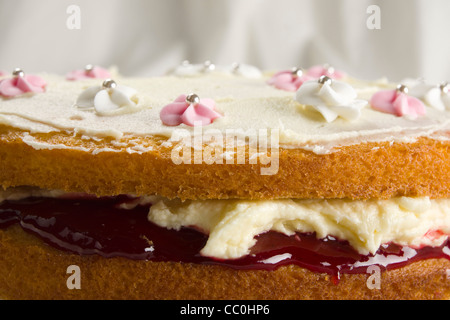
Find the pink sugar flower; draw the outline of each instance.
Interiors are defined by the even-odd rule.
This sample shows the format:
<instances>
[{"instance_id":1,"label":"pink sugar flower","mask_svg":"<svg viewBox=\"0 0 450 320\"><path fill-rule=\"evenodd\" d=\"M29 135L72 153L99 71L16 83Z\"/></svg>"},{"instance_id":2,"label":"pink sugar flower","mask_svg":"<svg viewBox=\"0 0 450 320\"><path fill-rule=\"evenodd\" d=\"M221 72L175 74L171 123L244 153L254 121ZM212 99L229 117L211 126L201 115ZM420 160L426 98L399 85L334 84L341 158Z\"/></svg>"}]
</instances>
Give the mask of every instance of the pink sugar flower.
<instances>
[{"instance_id":1,"label":"pink sugar flower","mask_svg":"<svg viewBox=\"0 0 450 320\"><path fill-rule=\"evenodd\" d=\"M13 77L9 78L2 79L0 82L0 95L7 97L12 97L22 95L26 93L41 93L45 91L46 84L45 80L38 76L34 75L25 75L23 71L19 69L15 69L13 73Z\"/></svg>"},{"instance_id":2,"label":"pink sugar flower","mask_svg":"<svg viewBox=\"0 0 450 320\"><path fill-rule=\"evenodd\" d=\"M312 79L309 75L304 75L302 71L297 68L293 68L295 69L281 71L276 73L269 79L267 83L279 89L293 92L297 91L304 82Z\"/></svg>"},{"instance_id":3,"label":"pink sugar flower","mask_svg":"<svg viewBox=\"0 0 450 320\"><path fill-rule=\"evenodd\" d=\"M202 126L211 124L216 118L222 117L222 115L215 111L215 104L214 100L207 98L200 99L197 95L193 94L187 95L182 94L174 102L167 105L160 111L160 118L165 125L170 126L177 126L183 123L189 126L195 126L200 125Z\"/></svg>"},{"instance_id":4,"label":"pink sugar flower","mask_svg":"<svg viewBox=\"0 0 450 320\"><path fill-rule=\"evenodd\" d=\"M317 65L308 69L307 73L306 73L308 77L315 78L319 78L322 76L328 76L329 78L336 79L342 79L345 75L342 71L336 70L334 68L327 65Z\"/></svg>"},{"instance_id":5,"label":"pink sugar flower","mask_svg":"<svg viewBox=\"0 0 450 320\"><path fill-rule=\"evenodd\" d=\"M98 66L88 65L83 69L81 70L75 70L70 72L66 75L66 79L69 80L73 81L77 80L94 79L104 79L111 78L111 73L107 70Z\"/></svg>"},{"instance_id":6,"label":"pink sugar flower","mask_svg":"<svg viewBox=\"0 0 450 320\"><path fill-rule=\"evenodd\" d=\"M389 90L383 90L376 93L372 96L370 101L370 105L375 109L382 112L389 113L393 114L397 116L409 116L412 118L416 118L421 115L426 115L426 110L425 105L418 99L414 97L407 95L408 90L404 85L399 85L397 89Z\"/></svg>"}]
</instances>

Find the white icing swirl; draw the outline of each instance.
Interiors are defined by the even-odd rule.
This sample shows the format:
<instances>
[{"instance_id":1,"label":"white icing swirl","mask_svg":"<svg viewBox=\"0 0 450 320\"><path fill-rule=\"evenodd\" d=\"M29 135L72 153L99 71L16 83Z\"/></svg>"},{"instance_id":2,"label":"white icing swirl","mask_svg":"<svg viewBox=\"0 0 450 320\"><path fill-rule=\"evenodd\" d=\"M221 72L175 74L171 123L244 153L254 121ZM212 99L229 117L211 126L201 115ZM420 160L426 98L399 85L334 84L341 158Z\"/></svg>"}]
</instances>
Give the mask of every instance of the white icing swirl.
<instances>
[{"instance_id":1,"label":"white icing swirl","mask_svg":"<svg viewBox=\"0 0 450 320\"><path fill-rule=\"evenodd\" d=\"M118 85L109 89L102 86L98 86L90 87L83 91L77 99L76 106L83 109L91 109L93 108L98 115L114 115L134 112L138 110L137 103L136 90L126 86Z\"/></svg>"},{"instance_id":2,"label":"white icing swirl","mask_svg":"<svg viewBox=\"0 0 450 320\"><path fill-rule=\"evenodd\" d=\"M422 80L417 80L410 83L409 94L423 101L426 105L439 111L450 110L450 92L443 92L439 85L430 84Z\"/></svg>"},{"instance_id":3,"label":"white icing swirl","mask_svg":"<svg viewBox=\"0 0 450 320\"><path fill-rule=\"evenodd\" d=\"M230 73L248 78L258 78L262 77L262 73L257 67L247 64L234 64L228 67L226 67L228 68Z\"/></svg>"},{"instance_id":4,"label":"white icing swirl","mask_svg":"<svg viewBox=\"0 0 450 320\"><path fill-rule=\"evenodd\" d=\"M450 110L450 94L442 92L440 88L436 87L430 89L425 95L423 99L425 103L429 106L441 111L444 111L445 109Z\"/></svg>"},{"instance_id":5,"label":"white icing swirl","mask_svg":"<svg viewBox=\"0 0 450 320\"><path fill-rule=\"evenodd\" d=\"M178 66L169 71L168 74L183 77L192 77L199 76L210 73L229 75L235 75L244 77L249 78L259 78L263 76L263 73L256 67L248 64L234 63L230 65L216 65L212 63L208 62L201 64L192 64L187 61L184 61Z\"/></svg>"},{"instance_id":6,"label":"white icing swirl","mask_svg":"<svg viewBox=\"0 0 450 320\"><path fill-rule=\"evenodd\" d=\"M183 61L180 65L172 69L167 72L168 75L173 75L182 77L186 77L197 76L203 74L206 70L205 71L205 66L202 64L192 64L187 61Z\"/></svg>"},{"instance_id":7,"label":"white icing swirl","mask_svg":"<svg viewBox=\"0 0 450 320\"><path fill-rule=\"evenodd\" d=\"M313 107L316 110L321 113L327 122L333 122L336 118L341 117L347 120L355 120L360 116L362 108L367 105L367 101L357 99L357 93L351 85L337 80L333 80L330 82L321 83L316 80L311 80L303 83L301 87L297 90L295 98L301 104Z\"/></svg>"}]
</instances>

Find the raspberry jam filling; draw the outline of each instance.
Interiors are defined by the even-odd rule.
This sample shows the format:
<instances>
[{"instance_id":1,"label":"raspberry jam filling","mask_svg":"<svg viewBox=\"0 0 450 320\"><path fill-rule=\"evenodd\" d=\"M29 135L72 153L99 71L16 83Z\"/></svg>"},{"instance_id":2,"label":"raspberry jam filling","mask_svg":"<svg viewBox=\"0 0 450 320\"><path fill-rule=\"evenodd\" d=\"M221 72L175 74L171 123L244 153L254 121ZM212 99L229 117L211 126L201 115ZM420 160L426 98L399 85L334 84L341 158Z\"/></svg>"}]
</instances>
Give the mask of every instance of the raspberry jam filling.
<instances>
[{"instance_id":1,"label":"raspberry jam filling","mask_svg":"<svg viewBox=\"0 0 450 320\"><path fill-rule=\"evenodd\" d=\"M53 247L66 251L83 255L97 254L104 257L123 257L136 260L167 261L221 265L237 269L256 269L273 270L283 265L294 264L316 272L338 275L342 273L365 273L369 265L377 265L383 270L401 267L418 260L433 258L450 258L450 244L448 240L441 247L425 247L418 249L390 244L381 246L375 255L360 255L346 242L329 237L322 239L317 239L314 234L298 234L289 237L273 231L258 235L256 244L249 255L236 260L220 260L202 256L198 253L205 246L208 236L198 231L188 228L184 228L178 231L170 230L157 226L146 219L150 206L137 206L132 209L123 209L120 205L129 202L132 198L125 196L99 198L52 198L34 197L21 200L5 201L0 204L0 229L18 223L25 230L37 236Z\"/></svg>"}]
</instances>

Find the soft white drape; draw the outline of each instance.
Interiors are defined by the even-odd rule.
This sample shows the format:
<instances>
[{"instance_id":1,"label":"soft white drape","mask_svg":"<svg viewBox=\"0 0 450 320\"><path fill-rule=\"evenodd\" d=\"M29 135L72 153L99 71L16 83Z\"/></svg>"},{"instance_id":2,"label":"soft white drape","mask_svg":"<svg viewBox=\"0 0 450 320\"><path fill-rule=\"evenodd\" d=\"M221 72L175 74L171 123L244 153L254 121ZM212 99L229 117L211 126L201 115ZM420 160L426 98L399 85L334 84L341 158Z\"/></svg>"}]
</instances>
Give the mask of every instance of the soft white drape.
<instances>
[{"instance_id":1,"label":"soft white drape","mask_svg":"<svg viewBox=\"0 0 450 320\"><path fill-rule=\"evenodd\" d=\"M305 67L320 63L328 63L355 76L368 79L386 76L395 81L407 77L422 77L434 81L450 80L450 1L446 0L126 0L0 0L0 70L9 71L18 66L29 72L48 72L65 73L70 70L83 67L89 63L107 66L116 65L124 75L158 75L185 59L195 62L210 60L217 64L240 62L253 64L263 69L290 68L294 66ZM80 29L69 29L66 24L71 15L66 10L71 4L80 7ZM366 24L371 15L366 10L371 4L380 7L380 29L369 29Z\"/></svg>"}]
</instances>

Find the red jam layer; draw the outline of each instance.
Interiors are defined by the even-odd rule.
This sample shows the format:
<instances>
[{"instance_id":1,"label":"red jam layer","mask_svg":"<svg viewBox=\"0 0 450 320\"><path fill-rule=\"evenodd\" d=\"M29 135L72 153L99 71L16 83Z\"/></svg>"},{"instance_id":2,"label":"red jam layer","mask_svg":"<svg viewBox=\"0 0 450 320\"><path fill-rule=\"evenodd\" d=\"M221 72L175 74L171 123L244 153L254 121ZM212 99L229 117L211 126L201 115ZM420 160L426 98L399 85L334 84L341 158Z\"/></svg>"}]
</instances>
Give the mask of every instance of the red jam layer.
<instances>
[{"instance_id":1,"label":"red jam layer","mask_svg":"<svg viewBox=\"0 0 450 320\"><path fill-rule=\"evenodd\" d=\"M36 235L50 245L66 251L83 255L97 254L106 258L118 256L137 260L166 261L221 265L237 269L256 269L273 270L283 265L294 264L316 272L338 275L342 273L365 273L369 265L377 265L383 270L401 267L418 260L433 258L450 258L450 244L448 240L440 247L427 247L416 249L391 244L382 246L375 255L360 255L346 242L329 237L322 239L317 239L314 234L298 234L289 237L275 232L268 232L257 237L257 244L251 249L251 254L237 260L219 260L202 256L198 252L205 246L208 236L188 227L178 231L161 228L147 220L148 206L138 206L133 209L122 209L118 206L133 199L124 196L94 199L90 198L75 199L63 198L31 198L15 201L5 201L0 204L0 228L5 228L16 223L20 224L24 230Z\"/></svg>"}]
</instances>

